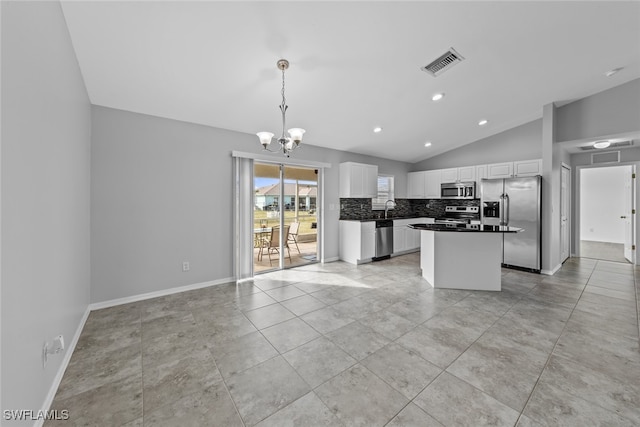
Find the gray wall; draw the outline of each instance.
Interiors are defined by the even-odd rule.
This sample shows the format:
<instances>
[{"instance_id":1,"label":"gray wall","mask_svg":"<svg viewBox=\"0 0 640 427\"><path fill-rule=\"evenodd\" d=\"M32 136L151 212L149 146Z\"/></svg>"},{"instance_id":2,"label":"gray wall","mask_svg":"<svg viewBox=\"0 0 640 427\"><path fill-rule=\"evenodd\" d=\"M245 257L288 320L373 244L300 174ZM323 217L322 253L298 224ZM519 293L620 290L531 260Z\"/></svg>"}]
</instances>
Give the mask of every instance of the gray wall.
<instances>
[{"instance_id":1,"label":"gray wall","mask_svg":"<svg viewBox=\"0 0 640 427\"><path fill-rule=\"evenodd\" d=\"M412 171L431 170L511 161L536 159L542 157L541 141L542 137L542 119L533 121L447 152L413 164Z\"/></svg>"},{"instance_id":2,"label":"gray wall","mask_svg":"<svg viewBox=\"0 0 640 427\"><path fill-rule=\"evenodd\" d=\"M560 142L599 137L640 130L640 79L636 79L629 82L571 103L557 109L558 123L556 129L556 140Z\"/></svg>"},{"instance_id":3,"label":"gray wall","mask_svg":"<svg viewBox=\"0 0 640 427\"><path fill-rule=\"evenodd\" d=\"M102 107L94 106L92 110L91 209L91 302L100 302L204 282L232 278L234 273L233 258L233 176L231 151L262 152L256 136ZM329 259L338 257L339 183L339 162L352 161L379 165L379 173L396 175L397 197L406 197L406 181L409 164L306 145L294 154L295 158L331 163L332 167L325 172L325 257ZM182 261L190 261L190 272L182 273ZM282 159L282 154L274 154L274 158Z\"/></svg>"},{"instance_id":4,"label":"gray wall","mask_svg":"<svg viewBox=\"0 0 640 427\"><path fill-rule=\"evenodd\" d=\"M89 255L90 105L60 6L58 2L1 2L2 52L2 92L1 227L2 231L1 266L2 409L41 409L65 354L52 355L46 369L42 365L42 348L45 340L60 334L70 343L88 306L90 272ZM8 423L7 425L30 425L34 423Z\"/></svg>"}]
</instances>

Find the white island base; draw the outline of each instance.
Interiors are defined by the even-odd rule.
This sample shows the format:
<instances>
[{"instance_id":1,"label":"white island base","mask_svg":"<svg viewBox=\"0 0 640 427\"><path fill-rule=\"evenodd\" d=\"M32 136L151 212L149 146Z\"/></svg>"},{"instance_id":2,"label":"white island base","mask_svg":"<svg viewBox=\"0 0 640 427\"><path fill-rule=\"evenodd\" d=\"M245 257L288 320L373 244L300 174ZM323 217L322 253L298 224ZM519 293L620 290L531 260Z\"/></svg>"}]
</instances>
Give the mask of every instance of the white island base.
<instances>
[{"instance_id":1,"label":"white island base","mask_svg":"<svg viewBox=\"0 0 640 427\"><path fill-rule=\"evenodd\" d=\"M502 233L482 232L465 232L421 230L421 262L422 276L435 288L496 291L501 291Z\"/></svg>"}]
</instances>

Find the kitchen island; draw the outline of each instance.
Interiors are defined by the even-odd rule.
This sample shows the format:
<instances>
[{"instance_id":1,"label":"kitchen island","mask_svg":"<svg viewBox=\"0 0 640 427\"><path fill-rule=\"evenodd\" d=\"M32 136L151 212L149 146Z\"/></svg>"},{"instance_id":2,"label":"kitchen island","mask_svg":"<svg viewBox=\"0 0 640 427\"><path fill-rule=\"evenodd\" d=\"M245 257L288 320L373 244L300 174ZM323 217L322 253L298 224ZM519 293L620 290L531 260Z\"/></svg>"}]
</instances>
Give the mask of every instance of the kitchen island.
<instances>
[{"instance_id":1,"label":"kitchen island","mask_svg":"<svg viewBox=\"0 0 640 427\"><path fill-rule=\"evenodd\" d=\"M411 224L407 226L421 231L420 262L423 277L435 288L496 291L501 291L502 233L518 233L524 229L514 227L464 224Z\"/></svg>"}]
</instances>

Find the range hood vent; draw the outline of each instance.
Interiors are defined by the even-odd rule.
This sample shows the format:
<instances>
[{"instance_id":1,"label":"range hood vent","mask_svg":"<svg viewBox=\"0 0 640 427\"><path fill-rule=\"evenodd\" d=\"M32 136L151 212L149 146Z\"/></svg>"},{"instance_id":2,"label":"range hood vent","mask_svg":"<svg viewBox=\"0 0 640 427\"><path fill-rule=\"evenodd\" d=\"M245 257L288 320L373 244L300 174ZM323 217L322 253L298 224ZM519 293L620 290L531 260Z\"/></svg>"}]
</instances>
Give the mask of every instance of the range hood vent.
<instances>
[{"instance_id":1,"label":"range hood vent","mask_svg":"<svg viewBox=\"0 0 640 427\"><path fill-rule=\"evenodd\" d=\"M612 142L610 144L608 148L606 149L620 148L633 146L633 140L626 140L628 141ZM602 150L596 148L591 144L587 145L578 147L583 151L585 151Z\"/></svg>"},{"instance_id":2,"label":"range hood vent","mask_svg":"<svg viewBox=\"0 0 640 427\"><path fill-rule=\"evenodd\" d=\"M438 76L447 70L451 68L464 59L461 55L452 48L449 49L449 50L427 65L421 68L421 69L434 77Z\"/></svg>"}]
</instances>

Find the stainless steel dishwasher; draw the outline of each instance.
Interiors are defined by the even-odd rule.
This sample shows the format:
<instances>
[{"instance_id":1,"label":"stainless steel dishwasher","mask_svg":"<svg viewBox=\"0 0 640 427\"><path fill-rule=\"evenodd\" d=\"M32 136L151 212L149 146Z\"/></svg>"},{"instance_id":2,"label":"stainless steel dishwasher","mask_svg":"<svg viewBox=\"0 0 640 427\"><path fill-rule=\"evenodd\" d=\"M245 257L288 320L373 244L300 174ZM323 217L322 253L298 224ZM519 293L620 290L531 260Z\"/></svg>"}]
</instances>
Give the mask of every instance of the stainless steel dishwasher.
<instances>
[{"instance_id":1,"label":"stainless steel dishwasher","mask_svg":"<svg viewBox=\"0 0 640 427\"><path fill-rule=\"evenodd\" d=\"M376 220L376 228L375 239L376 247L374 261L384 259L390 258L390 256L393 252L393 220L387 219L382 220Z\"/></svg>"}]
</instances>

